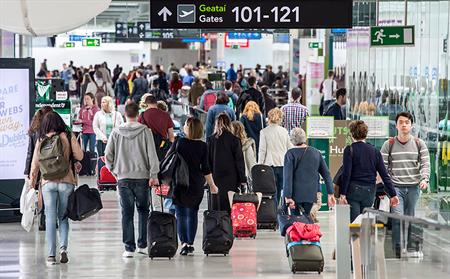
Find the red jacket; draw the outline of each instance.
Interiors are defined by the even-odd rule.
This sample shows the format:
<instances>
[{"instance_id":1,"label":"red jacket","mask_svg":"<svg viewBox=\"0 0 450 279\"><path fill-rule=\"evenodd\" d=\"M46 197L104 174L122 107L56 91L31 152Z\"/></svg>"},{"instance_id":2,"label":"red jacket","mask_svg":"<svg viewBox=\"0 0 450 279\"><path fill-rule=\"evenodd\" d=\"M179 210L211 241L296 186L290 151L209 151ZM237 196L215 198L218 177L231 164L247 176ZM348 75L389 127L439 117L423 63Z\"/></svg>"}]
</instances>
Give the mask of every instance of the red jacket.
<instances>
[{"instance_id":1,"label":"red jacket","mask_svg":"<svg viewBox=\"0 0 450 279\"><path fill-rule=\"evenodd\" d=\"M93 134L94 132L93 127L93 123L94 115L99 111L98 107L94 105L92 108L82 107L80 110L78 120L76 123L82 124L82 133L85 134Z\"/></svg>"},{"instance_id":2,"label":"red jacket","mask_svg":"<svg viewBox=\"0 0 450 279\"><path fill-rule=\"evenodd\" d=\"M172 95L177 95L179 90L182 88L183 84L181 80L176 81L178 82L171 81L170 84L170 88L169 88Z\"/></svg>"},{"instance_id":3,"label":"red jacket","mask_svg":"<svg viewBox=\"0 0 450 279\"><path fill-rule=\"evenodd\" d=\"M295 222L292 226L288 228L287 232L292 242L299 242L302 240L312 242L319 242L322 235L320 231L320 225L318 224L306 224L299 222Z\"/></svg>"}]
</instances>

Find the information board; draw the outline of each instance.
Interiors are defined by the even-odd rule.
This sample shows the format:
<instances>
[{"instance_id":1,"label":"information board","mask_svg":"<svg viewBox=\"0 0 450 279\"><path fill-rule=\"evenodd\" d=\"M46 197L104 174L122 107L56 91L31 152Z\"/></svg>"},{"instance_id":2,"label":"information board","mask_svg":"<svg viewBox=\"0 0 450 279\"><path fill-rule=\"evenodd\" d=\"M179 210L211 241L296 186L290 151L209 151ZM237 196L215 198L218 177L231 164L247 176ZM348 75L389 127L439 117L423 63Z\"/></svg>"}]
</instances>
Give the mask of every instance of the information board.
<instances>
[{"instance_id":1,"label":"information board","mask_svg":"<svg viewBox=\"0 0 450 279\"><path fill-rule=\"evenodd\" d=\"M368 133L367 138L389 138L389 117L387 116L363 116L362 115L361 120L365 122L368 127Z\"/></svg>"},{"instance_id":2,"label":"information board","mask_svg":"<svg viewBox=\"0 0 450 279\"><path fill-rule=\"evenodd\" d=\"M273 1L265 0L256 1L236 0L229 1L221 0L210 0L206 1L198 0L150 0L151 22L151 28L199 28L203 29L216 28L352 28L352 14L353 0L304 0L300 1L282 0Z\"/></svg>"},{"instance_id":3,"label":"information board","mask_svg":"<svg viewBox=\"0 0 450 279\"><path fill-rule=\"evenodd\" d=\"M307 118L306 125L306 129L307 137L309 138L322 139L333 138L334 136L334 117L324 116L317 117L315 116L310 116L308 117Z\"/></svg>"}]
</instances>

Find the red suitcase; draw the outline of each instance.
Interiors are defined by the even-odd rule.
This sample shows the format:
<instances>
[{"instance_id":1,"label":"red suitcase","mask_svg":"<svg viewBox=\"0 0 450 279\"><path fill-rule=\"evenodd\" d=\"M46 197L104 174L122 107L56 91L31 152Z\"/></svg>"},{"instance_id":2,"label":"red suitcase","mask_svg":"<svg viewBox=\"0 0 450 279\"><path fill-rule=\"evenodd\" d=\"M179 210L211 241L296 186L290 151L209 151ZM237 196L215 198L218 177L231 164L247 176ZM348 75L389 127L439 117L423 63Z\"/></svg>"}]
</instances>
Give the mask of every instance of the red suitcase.
<instances>
[{"instance_id":1,"label":"red suitcase","mask_svg":"<svg viewBox=\"0 0 450 279\"><path fill-rule=\"evenodd\" d=\"M117 180L106 166L105 164L105 160L104 156L100 157L99 156L97 167L97 184L99 191L112 190L116 190L117 186Z\"/></svg>"},{"instance_id":2,"label":"red suitcase","mask_svg":"<svg viewBox=\"0 0 450 279\"><path fill-rule=\"evenodd\" d=\"M233 203L231 211L231 215L233 231L233 235L238 238L248 238L246 237L254 238L256 237L257 227L257 214L256 207L254 203Z\"/></svg>"}]
</instances>

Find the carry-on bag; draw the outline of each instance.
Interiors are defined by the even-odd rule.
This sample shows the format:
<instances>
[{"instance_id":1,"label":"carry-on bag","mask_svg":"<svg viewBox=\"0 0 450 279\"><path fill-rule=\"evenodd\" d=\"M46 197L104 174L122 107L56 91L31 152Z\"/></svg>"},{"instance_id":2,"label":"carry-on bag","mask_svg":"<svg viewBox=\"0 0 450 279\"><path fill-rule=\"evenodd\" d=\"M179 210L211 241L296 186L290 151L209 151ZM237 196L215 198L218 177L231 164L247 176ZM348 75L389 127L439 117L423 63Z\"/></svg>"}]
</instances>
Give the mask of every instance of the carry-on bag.
<instances>
[{"instance_id":1,"label":"carry-on bag","mask_svg":"<svg viewBox=\"0 0 450 279\"><path fill-rule=\"evenodd\" d=\"M228 192L230 203L231 211L231 215L233 230L233 236L241 238L255 238L257 229L257 211L260 205L262 197L262 193L253 193L249 191L248 187L245 187L243 192L237 193L230 191Z\"/></svg>"},{"instance_id":2,"label":"carry-on bag","mask_svg":"<svg viewBox=\"0 0 450 279\"><path fill-rule=\"evenodd\" d=\"M203 243L202 248L204 252L207 256L214 254L222 254L225 256L228 254L233 245L234 239L231 219L229 213L226 211L220 211L220 201L217 194L213 195L208 190L207 194L208 200L208 210L204 211L203 230ZM217 200L218 210L214 210L212 206L212 197L215 197Z\"/></svg>"},{"instance_id":3,"label":"carry-on bag","mask_svg":"<svg viewBox=\"0 0 450 279\"><path fill-rule=\"evenodd\" d=\"M275 198L272 196L263 196L261 202L260 206L257 212L257 228L260 229L267 229L276 230L278 224L277 219L277 211L276 207Z\"/></svg>"},{"instance_id":4,"label":"carry-on bag","mask_svg":"<svg viewBox=\"0 0 450 279\"><path fill-rule=\"evenodd\" d=\"M322 273L324 266L324 259L321 247L320 242L310 242L306 241L292 242L288 234L285 237L286 250L290 268L292 273L301 272L309 272L307 271Z\"/></svg>"},{"instance_id":5,"label":"carry-on bag","mask_svg":"<svg viewBox=\"0 0 450 279\"><path fill-rule=\"evenodd\" d=\"M258 164L251 168L252 185L252 189L256 192L260 192L264 195L275 195L277 190L275 180L275 176L272 167L265 165Z\"/></svg>"},{"instance_id":6,"label":"carry-on bag","mask_svg":"<svg viewBox=\"0 0 450 279\"><path fill-rule=\"evenodd\" d=\"M99 191L112 190L116 190L117 188L117 180L108 168L106 167L105 162L105 158L106 157L102 156L98 158L97 169L97 184Z\"/></svg>"},{"instance_id":7,"label":"carry-on bag","mask_svg":"<svg viewBox=\"0 0 450 279\"><path fill-rule=\"evenodd\" d=\"M290 214L290 210L286 204L284 204L279 207L277 216L278 220L279 228L281 236L285 236L288 228L293 225L294 222L299 222L307 224L311 224L314 223L309 216L306 215L303 208L299 206L298 207L300 214L301 215L292 215Z\"/></svg>"},{"instance_id":8,"label":"carry-on bag","mask_svg":"<svg viewBox=\"0 0 450 279\"><path fill-rule=\"evenodd\" d=\"M80 176L90 176L95 174L95 168L97 160L96 155L94 152L89 151L85 151L83 157L83 158L80 162L82 166L82 167L79 173Z\"/></svg>"},{"instance_id":9,"label":"carry-on bag","mask_svg":"<svg viewBox=\"0 0 450 279\"><path fill-rule=\"evenodd\" d=\"M66 217L68 217L74 221L81 221L95 214L103 208L103 207L99 191L95 188L91 188L85 184L76 188L74 192L69 196L68 201Z\"/></svg>"},{"instance_id":10,"label":"carry-on bag","mask_svg":"<svg viewBox=\"0 0 450 279\"><path fill-rule=\"evenodd\" d=\"M151 205L152 211L149 216L147 225L148 233L148 252L149 256L153 261L153 258L168 258L170 259L174 257L178 248L177 228L176 221L176 217L169 213L164 213L164 208L162 205L162 212L156 211L155 212L153 204ZM164 204L162 196L160 196L161 200L161 205Z\"/></svg>"}]
</instances>

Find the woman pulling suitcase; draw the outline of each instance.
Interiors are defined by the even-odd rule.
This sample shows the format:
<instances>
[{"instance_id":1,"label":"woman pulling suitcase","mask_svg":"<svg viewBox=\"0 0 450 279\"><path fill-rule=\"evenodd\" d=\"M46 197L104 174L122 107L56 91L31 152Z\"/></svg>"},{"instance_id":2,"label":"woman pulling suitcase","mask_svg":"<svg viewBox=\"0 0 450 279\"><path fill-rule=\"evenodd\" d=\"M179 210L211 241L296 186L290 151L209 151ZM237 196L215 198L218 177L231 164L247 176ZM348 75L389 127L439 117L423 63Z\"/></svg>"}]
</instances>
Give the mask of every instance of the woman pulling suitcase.
<instances>
[{"instance_id":1,"label":"woman pulling suitcase","mask_svg":"<svg viewBox=\"0 0 450 279\"><path fill-rule=\"evenodd\" d=\"M175 187L174 192L174 204L176 205L177 227L180 240L182 244L180 255L186 255L191 254L195 251L193 246L197 230L198 220L198 214L199 206L203 198L205 179L208 184L212 194L217 194L218 188L214 183L208 162L207 149L206 143L202 141L203 133L203 125L199 119L191 117L187 119L184 128L185 138L179 138L174 145L179 155L181 155L189 167L189 187Z\"/></svg>"}]
</instances>

